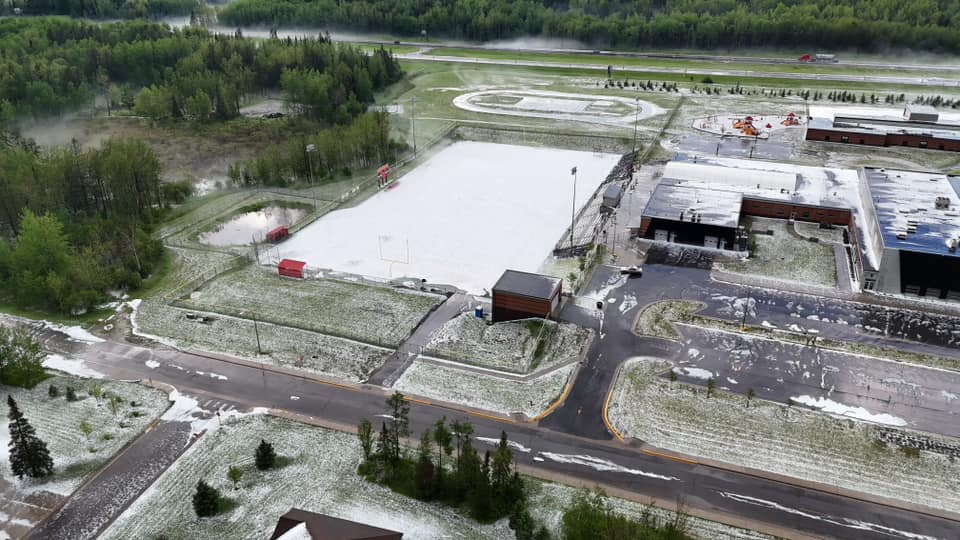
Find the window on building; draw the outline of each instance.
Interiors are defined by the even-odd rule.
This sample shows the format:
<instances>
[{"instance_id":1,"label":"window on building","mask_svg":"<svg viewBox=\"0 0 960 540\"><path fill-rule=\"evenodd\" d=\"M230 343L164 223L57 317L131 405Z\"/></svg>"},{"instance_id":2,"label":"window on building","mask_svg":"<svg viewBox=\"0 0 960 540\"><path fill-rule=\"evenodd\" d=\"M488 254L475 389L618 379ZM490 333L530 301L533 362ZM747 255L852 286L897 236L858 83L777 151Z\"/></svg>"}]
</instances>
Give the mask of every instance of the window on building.
<instances>
[{"instance_id":1,"label":"window on building","mask_svg":"<svg viewBox=\"0 0 960 540\"><path fill-rule=\"evenodd\" d=\"M938 147L939 150L944 150L945 148L943 144L940 144Z\"/></svg>"},{"instance_id":2,"label":"window on building","mask_svg":"<svg viewBox=\"0 0 960 540\"><path fill-rule=\"evenodd\" d=\"M876 281L872 279L866 279L864 282L864 290L866 290L871 291L875 289Z\"/></svg>"},{"instance_id":3,"label":"window on building","mask_svg":"<svg viewBox=\"0 0 960 540\"><path fill-rule=\"evenodd\" d=\"M849 137L847 136L841 136L841 138L840 142L844 143L848 143L849 141Z\"/></svg>"},{"instance_id":4,"label":"window on building","mask_svg":"<svg viewBox=\"0 0 960 540\"><path fill-rule=\"evenodd\" d=\"M926 141L922 141L919 143L919 147L922 148L927 148L928 146L928 142Z\"/></svg>"}]
</instances>

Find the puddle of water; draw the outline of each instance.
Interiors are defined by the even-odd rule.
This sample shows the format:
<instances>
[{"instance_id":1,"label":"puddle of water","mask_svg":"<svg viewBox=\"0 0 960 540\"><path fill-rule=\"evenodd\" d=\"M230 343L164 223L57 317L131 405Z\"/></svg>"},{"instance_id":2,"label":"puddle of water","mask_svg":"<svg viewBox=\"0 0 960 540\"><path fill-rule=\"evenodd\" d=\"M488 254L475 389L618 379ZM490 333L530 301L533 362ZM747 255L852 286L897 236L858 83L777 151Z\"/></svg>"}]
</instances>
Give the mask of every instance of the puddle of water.
<instances>
[{"instance_id":1,"label":"puddle of water","mask_svg":"<svg viewBox=\"0 0 960 540\"><path fill-rule=\"evenodd\" d=\"M221 246L250 244L255 236L259 242L263 239L267 232L275 227L294 224L305 215L306 211L302 209L287 208L275 206L270 206L256 212L249 212L239 215L228 221L218 225L213 229L201 235L199 241L208 245Z\"/></svg>"}]
</instances>

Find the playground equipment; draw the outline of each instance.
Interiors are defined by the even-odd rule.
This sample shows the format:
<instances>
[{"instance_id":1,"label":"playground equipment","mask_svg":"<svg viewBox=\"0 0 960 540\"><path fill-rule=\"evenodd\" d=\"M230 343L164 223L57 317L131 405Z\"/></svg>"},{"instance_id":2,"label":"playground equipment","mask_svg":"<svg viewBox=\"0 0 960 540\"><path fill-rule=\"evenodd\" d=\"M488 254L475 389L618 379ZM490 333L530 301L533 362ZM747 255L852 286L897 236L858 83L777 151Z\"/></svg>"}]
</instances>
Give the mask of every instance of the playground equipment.
<instances>
[{"instance_id":1,"label":"playground equipment","mask_svg":"<svg viewBox=\"0 0 960 540\"><path fill-rule=\"evenodd\" d=\"M787 118L782 121L782 125L787 126L794 126L800 124L798 117L792 112L790 112L787 117Z\"/></svg>"}]
</instances>

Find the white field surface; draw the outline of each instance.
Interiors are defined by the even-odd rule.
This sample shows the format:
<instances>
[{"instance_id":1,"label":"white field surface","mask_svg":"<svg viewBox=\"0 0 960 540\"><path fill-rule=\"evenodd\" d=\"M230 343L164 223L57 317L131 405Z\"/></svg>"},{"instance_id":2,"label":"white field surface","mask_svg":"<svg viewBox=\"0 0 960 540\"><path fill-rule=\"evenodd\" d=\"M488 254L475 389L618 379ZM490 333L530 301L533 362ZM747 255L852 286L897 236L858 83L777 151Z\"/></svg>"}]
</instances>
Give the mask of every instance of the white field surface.
<instances>
[{"instance_id":1,"label":"white field surface","mask_svg":"<svg viewBox=\"0 0 960 540\"><path fill-rule=\"evenodd\" d=\"M501 90L482 90L458 95L453 101L454 106L467 111L482 113L606 124L620 125L631 124L638 119L645 119L664 112L662 108L646 101L637 101L633 98L604 95L579 94L537 90Z\"/></svg>"},{"instance_id":2,"label":"white field surface","mask_svg":"<svg viewBox=\"0 0 960 540\"><path fill-rule=\"evenodd\" d=\"M482 373L459 368L454 365L440 365L421 359L416 359L392 387L401 392L468 406L505 415L521 413L530 418L536 417L554 402L561 394L576 365L565 366L525 381L519 381L498 377L492 373Z\"/></svg>"},{"instance_id":3,"label":"white field surface","mask_svg":"<svg viewBox=\"0 0 960 540\"><path fill-rule=\"evenodd\" d=\"M0 467L4 480L11 482L23 493L46 491L65 496L71 493L94 471L98 469L126 444L140 433L170 405L165 393L136 384L87 379L71 376L55 376L30 389L0 386L0 395L11 394L41 439L45 441L54 461L54 475L49 479L35 480L25 477L22 481L11 475L8 454L9 432L5 421L0 433ZM98 401L88 393L95 386L99 386L105 394L116 395L123 400L115 416L110 409L109 400L105 397ZM79 400L70 403L65 397L67 385L73 387ZM85 437L79 427L84 420L94 429L89 438ZM50 384L58 386L61 394L55 398L48 397ZM132 406L130 401L136 401L137 407ZM5 505L0 500L0 509Z\"/></svg>"},{"instance_id":4,"label":"white field surface","mask_svg":"<svg viewBox=\"0 0 960 540\"><path fill-rule=\"evenodd\" d=\"M705 389L667 381L659 377L670 365L654 359L637 358L626 362L616 386L610 408L611 421L624 436L641 439L655 446L693 456L762 470L954 512L960 511L960 463L951 463L945 456L923 453L918 457L910 457L894 448L881 447L874 442L876 427L871 424L839 419L825 414L754 399L748 408L744 396L717 391L714 398L707 398Z\"/></svg>"},{"instance_id":5,"label":"white field surface","mask_svg":"<svg viewBox=\"0 0 960 540\"><path fill-rule=\"evenodd\" d=\"M357 207L331 212L294 235L280 247L280 256L305 261L311 266L385 278L408 276L424 278L433 283L453 284L475 294L491 288L505 269L536 272L568 225L572 199L571 167L578 166L576 207L582 207L621 157L610 154L460 141L444 149L398 180L394 188L380 192Z\"/></svg>"},{"instance_id":6,"label":"white field surface","mask_svg":"<svg viewBox=\"0 0 960 540\"><path fill-rule=\"evenodd\" d=\"M185 307L236 316L255 313L258 320L277 323L387 346L395 346L408 334L431 309L444 299L440 296L405 290L324 279L310 279L300 280L278 279L275 268L268 270L251 265L238 271L221 275L177 304Z\"/></svg>"},{"instance_id":7,"label":"white field surface","mask_svg":"<svg viewBox=\"0 0 960 540\"><path fill-rule=\"evenodd\" d=\"M350 381L361 382L385 362L391 351L351 340L259 321L255 329L252 319L225 316L217 314L212 322L202 323L185 318L188 310L170 307L155 299L151 299L140 304L131 316L134 334L185 350L197 350L224 354L279 366L298 368ZM258 354L256 336L258 330L263 354Z\"/></svg>"},{"instance_id":8,"label":"white field surface","mask_svg":"<svg viewBox=\"0 0 960 540\"><path fill-rule=\"evenodd\" d=\"M428 345L425 352L432 355L499 370L521 373L527 373L533 369L543 369L578 359L589 339L590 331L572 324L543 321L540 325L525 321L508 321L490 325L470 313L464 313L444 324ZM541 340L545 341L539 357L535 354Z\"/></svg>"}]
</instances>

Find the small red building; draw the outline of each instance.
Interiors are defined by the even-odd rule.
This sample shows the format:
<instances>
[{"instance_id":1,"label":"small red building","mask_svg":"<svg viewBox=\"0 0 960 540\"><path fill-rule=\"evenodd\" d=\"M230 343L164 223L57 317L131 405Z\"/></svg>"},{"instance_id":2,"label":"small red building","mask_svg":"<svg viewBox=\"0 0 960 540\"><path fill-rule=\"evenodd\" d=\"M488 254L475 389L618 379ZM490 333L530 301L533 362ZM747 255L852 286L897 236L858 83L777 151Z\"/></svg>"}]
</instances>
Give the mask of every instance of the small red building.
<instances>
[{"instance_id":1,"label":"small red building","mask_svg":"<svg viewBox=\"0 0 960 540\"><path fill-rule=\"evenodd\" d=\"M306 262L289 259L282 259L278 265L278 272L280 276L303 279L303 270L306 266Z\"/></svg>"},{"instance_id":2,"label":"small red building","mask_svg":"<svg viewBox=\"0 0 960 540\"><path fill-rule=\"evenodd\" d=\"M289 230L287 226L279 226L267 232L266 237L267 241L274 243L278 242L284 239L290 235Z\"/></svg>"}]
</instances>

